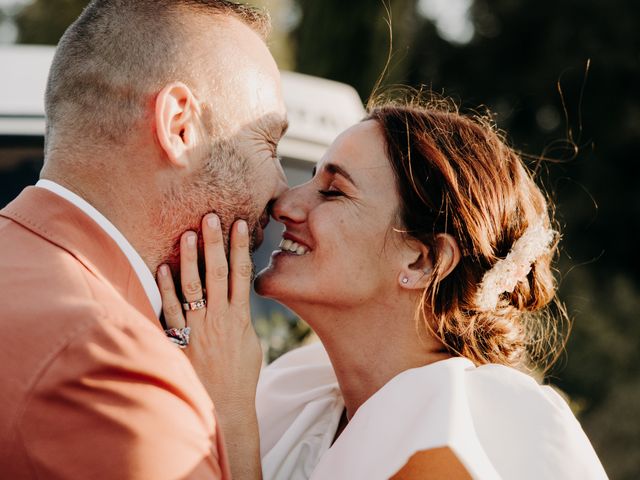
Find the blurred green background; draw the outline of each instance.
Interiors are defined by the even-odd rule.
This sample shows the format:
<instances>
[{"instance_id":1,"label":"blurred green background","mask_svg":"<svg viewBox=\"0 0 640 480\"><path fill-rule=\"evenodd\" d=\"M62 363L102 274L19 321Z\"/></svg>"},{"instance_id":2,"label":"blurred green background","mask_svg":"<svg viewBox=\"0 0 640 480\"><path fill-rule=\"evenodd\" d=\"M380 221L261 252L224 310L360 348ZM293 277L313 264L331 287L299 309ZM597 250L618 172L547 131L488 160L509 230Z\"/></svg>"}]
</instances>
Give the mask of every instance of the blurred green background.
<instances>
[{"instance_id":1,"label":"blurred green background","mask_svg":"<svg viewBox=\"0 0 640 480\"><path fill-rule=\"evenodd\" d=\"M562 255L559 267L560 295L574 322L566 352L548 378L567 394L612 479L640 479L640 320L640 236L636 224L640 219L640 157L640 1L626 0L390 0L393 34L393 55L385 84L424 85L454 98L466 109L486 105L494 112L498 126L508 131L513 144L536 159L543 154L555 160L545 162L541 177L557 204L557 215L563 227ZM366 102L387 60L389 41L386 6L380 0L266 0L252 2L270 9L275 27L270 46L281 67L352 84ZM87 2L82 0L37 0L33 2L2 0L0 4L0 42L55 44L68 24L76 17ZM257 324L263 336L278 329L280 341L272 356L292 347L305 333L299 324L290 336L287 331L291 322L281 317Z\"/></svg>"}]
</instances>

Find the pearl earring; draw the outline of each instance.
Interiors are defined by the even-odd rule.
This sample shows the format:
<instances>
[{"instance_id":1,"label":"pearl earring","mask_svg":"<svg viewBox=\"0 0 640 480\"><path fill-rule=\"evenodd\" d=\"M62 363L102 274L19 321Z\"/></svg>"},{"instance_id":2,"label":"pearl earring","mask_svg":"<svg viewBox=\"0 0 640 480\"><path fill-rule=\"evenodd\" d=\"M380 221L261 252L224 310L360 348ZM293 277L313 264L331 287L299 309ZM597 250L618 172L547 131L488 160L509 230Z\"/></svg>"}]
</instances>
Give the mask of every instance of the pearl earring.
<instances>
[{"instance_id":1,"label":"pearl earring","mask_svg":"<svg viewBox=\"0 0 640 480\"><path fill-rule=\"evenodd\" d=\"M404 284L408 284L409 280L408 277L403 277L401 281Z\"/></svg>"}]
</instances>

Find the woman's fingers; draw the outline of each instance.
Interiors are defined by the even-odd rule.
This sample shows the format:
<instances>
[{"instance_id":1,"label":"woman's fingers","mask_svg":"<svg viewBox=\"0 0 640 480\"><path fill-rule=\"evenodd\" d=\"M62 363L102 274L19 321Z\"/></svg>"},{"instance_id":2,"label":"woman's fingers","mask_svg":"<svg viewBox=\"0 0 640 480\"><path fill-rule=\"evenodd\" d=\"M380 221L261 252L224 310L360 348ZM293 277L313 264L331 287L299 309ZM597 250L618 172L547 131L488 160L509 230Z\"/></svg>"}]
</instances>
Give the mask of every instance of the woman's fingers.
<instances>
[{"instance_id":1,"label":"woman's fingers","mask_svg":"<svg viewBox=\"0 0 640 480\"><path fill-rule=\"evenodd\" d=\"M226 309L228 301L228 275L229 269L224 247L224 243L219 218L214 214L205 216L202 226L206 267L206 275L207 301L209 308L218 311Z\"/></svg>"},{"instance_id":2,"label":"woman's fingers","mask_svg":"<svg viewBox=\"0 0 640 480\"><path fill-rule=\"evenodd\" d=\"M230 259L230 287L231 291L230 298L230 303L235 306L240 307L247 307L247 318L248 312L252 273L252 264L249 252L249 236L247 223L243 220L239 220L233 225L231 236Z\"/></svg>"},{"instance_id":3,"label":"woman's fingers","mask_svg":"<svg viewBox=\"0 0 640 480\"><path fill-rule=\"evenodd\" d=\"M183 313L181 304L176 293L174 284L168 265L161 265L158 271L157 279L161 293L165 322L168 328L185 328L185 319Z\"/></svg>"},{"instance_id":4,"label":"woman's fingers","mask_svg":"<svg viewBox=\"0 0 640 480\"><path fill-rule=\"evenodd\" d=\"M193 302L203 298L202 284L200 279L197 260L198 256L197 250L198 238L196 233L189 231L182 235L180 246L180 272L183 296L186 302Z\"/></svg>"},{"instance_id":5,"label":"woman's fingers","mask_svg":"<svg viewBox=\"0 0 640 480\"><path fill-rule=\"evenodd\" d=\"M202 227L206 268L207 309L192 311L187 314L190 326L195 317L204 314L208 310L214 315L224 315L230 304L236 307L236 318L249 319L249 303L252 273L252 264L249 252L249 233L246 221L240 220L235 223L231 230L230 261L226 257L222 232L219 219L214 213L203 218ZM184 300L189 303L203 298L203 290L198 268L197 233L189 231L182 236L180 244L180 275ZM186 324L181 302L175 290L175 286L168 267L164 265L158 270L158 280L163 302L163 311L168 328L184 328Z\"/></svg>"}]
</instances>

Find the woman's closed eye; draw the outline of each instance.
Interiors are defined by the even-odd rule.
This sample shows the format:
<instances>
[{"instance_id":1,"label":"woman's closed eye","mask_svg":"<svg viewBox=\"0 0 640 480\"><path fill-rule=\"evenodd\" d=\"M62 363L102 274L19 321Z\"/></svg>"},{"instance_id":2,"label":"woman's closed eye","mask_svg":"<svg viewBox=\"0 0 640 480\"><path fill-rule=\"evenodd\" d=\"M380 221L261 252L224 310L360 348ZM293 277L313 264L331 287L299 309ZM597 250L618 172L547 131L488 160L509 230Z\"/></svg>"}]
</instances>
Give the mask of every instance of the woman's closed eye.
<instances>
[{"instance_id":1,"label":"woman's closed eye","mask_svg":"<svg viewBox=\"0 0 640 480\"><path fill-rule=\"evenodd\" d=\"M333 198L337 197L346 196L343 192L333 187L329 188L331 189L323 190L318 190L319 194L326 198Z\"/></svg>"}]
</instances>

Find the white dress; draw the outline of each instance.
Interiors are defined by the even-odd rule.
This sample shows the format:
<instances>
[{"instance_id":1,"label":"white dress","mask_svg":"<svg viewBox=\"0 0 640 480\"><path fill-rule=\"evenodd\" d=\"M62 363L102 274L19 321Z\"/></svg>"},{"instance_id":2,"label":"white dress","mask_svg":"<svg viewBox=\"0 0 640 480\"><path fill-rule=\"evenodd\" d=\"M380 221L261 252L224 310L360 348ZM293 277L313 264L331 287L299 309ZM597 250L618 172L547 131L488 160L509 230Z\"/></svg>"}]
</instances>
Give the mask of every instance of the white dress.
<instances>
[{"instance_id":1,"label":"white dress","mask_svg":"<svg viewBox=\"0 0 640 480\"><path fill-rule=\"evenodd\" d=\"M453 358L403 372L392 379L361 406L335 443L331 446L344 406L336 378L324 348L318 343L288 353L263 370L258 387L257 402L264 479L363 480L388 479L403 467L414 453L440 447L449 447L473 479L573 479L577 480L606 479L606 474L588 439L563 398L548 386L541 386L531 377L514 369L498 365L475 366L465 358Z\"/></svg>"}]
</instances>

